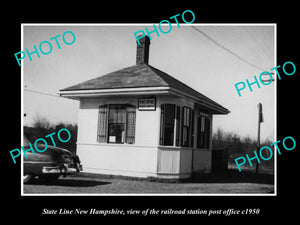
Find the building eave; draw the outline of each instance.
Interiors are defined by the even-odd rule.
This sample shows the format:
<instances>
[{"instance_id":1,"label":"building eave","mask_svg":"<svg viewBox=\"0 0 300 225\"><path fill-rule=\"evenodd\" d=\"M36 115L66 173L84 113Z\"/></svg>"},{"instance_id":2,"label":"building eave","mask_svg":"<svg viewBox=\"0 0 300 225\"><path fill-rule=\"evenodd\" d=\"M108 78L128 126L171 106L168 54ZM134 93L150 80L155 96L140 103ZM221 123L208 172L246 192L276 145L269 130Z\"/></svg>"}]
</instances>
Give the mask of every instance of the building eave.
<instances>
[{"instance_id":1,"label":"building eave","mask_svg":"<svg viewBox=\"0 0 300 225\"><path fill-rule=\"evenodd\" d=\"M93 97L118 96L141 95L158 95L169 94L177 96L186 98L195 102L203 107L208 109L211 113L216 114L228 114L230 111L217 104L215 104L205 99L201 99L197 97L173 88L169 87L140 87L138 88L125 88L105 89L101 89L79 90L60 90L57 94L61 97L68 98L76 100L80 100L80 98Z\"/></svg>"},{"instance_id":2,"label":"building eave","mask_svg":"<svg viewBox=\"0 0 300 225\"><path fill-rule=\"evenodd\" d=\"M197 97L181 91L173 88L171 88L170 92L171 94L183 97L194 100L197 104L202 106L203 107L208 108L211 113L214 114L227 114L231 112L227 109L216 103L212 103L210 99L209 100L200 98Z\"/></svg>"},{"instance_id":3,"label":"building eave","mask_svg":"<svg viewBox=\"0 0 300 225\"><path fill-rule=\"evenodd\" d=\"M102 89L82 90L71 90L69 91L65 90L61 90L57 93L60 97L71 98L71 99L80 100L80 98L87 97L94 97L109 96L116 95L120 96L129 95L151 95L164 94L168 94L170 89L170 87L142 87L138 88L124 88L106 89Z\"/></svg>"}]
</instances>

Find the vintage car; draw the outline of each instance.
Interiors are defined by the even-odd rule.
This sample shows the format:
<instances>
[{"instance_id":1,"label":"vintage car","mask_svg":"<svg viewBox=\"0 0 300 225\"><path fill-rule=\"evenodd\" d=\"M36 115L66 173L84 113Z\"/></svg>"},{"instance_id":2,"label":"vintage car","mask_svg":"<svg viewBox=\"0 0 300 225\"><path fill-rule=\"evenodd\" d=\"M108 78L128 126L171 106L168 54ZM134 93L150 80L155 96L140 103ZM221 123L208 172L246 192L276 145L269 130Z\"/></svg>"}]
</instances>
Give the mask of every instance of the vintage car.
<instances>
[{"instance_id":1,"label":"vintage car","mask_svg":"<svg viewBox=\"0 0 300 225\"><path fill-rule=\"evenodd\" d=\"M32 151L26 151L27 158L24 157L23 164L23 183L26 184L31 183L37 177L47 182L52 182L56 181L59 177L61 175L65 176L69 174L74 174L78 173L82 170L82 166L80 160L78 156L65 149L48 145L47 150L43 152L37 152L36 150L34 155ZM29 149L29 140L24 135L24 150ZM39 149L44 149L45 145L40 144Z\"/></svg>"}]
</instances>

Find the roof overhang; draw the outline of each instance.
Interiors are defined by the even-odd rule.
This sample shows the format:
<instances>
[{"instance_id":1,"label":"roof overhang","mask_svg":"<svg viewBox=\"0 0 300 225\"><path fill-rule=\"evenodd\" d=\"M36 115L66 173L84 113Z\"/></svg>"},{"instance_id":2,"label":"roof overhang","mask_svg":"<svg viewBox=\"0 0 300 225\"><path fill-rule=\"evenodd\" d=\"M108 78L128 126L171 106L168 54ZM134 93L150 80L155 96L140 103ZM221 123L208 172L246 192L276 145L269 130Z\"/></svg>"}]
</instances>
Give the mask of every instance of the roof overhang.
<instances>
[{"instance_id":1,"label":"roof overhang","mask_svg":"<svg viewBox=\"0 0 300 225\"><path fill-rule=\"evenodd\" d=\"M204 108L207 108L211 113L216 114L228 114L230 111L209 99L201 99L179 90L171 87L141 87L137 88L125 88L103 89L77 90L60 90L58 93L59 96L76 100L80 100L80 98L93 97L117 96L143 95L158 95L169 94L177 96L186 98L193 101Z\"/></svg>"},{"instance_id":2,"label":"roof overhang","mask_svg":"<svg viewBox=\"0 0 300 225\"><path fill-rule=\"evenodd\" d=\"M197 104L204 108L207 108L210 113L215 114L227 114L231 112L227 109L209 99L201 99L197 97L181 91L173 88L171 88L170 93L181 97L183 96L189 99L191 99Z\"/></svg>"},{"instance_id":3,"label":"roof overhang","mask_svg":"<svg viewBox=\"0 0 300 225\"><path fill-rule=\"evenodd\" d=\"M58 96L77 100L80 100L80 98L89 97L96 97L109 96L116 95L114 96L127 95L142 95L163 94L168 94L170 90L170 87L142 87L138 88L122 88L106 89L102 89L82 90L61 90L58 92Z\"/></svg>"}]
</instances>

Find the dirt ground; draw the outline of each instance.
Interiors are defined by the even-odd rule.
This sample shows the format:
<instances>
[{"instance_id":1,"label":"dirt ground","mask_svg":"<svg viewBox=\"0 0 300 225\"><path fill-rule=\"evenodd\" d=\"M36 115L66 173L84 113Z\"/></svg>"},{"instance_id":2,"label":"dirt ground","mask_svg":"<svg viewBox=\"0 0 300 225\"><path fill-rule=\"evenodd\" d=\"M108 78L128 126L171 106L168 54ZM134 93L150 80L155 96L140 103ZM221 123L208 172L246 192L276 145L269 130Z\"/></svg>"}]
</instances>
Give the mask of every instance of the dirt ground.
<instances>
[{"instance_id":1,"label":"dirt ground","mask_svg":"<svg viewBox=\"0 0 300 225\"><path fill-rule=\"evenodd\" d=\"M274 176L269 174L263 174L230 172L225 174L220 174L198 175L192 178L178 182L162 182L127 178L83 175L77 176L70 176L65 178L61 177L56 183L50 184L46 184L38 180L34 183L29 185L23 185L25 195L28 194L208 194L206 193L215 194L274 194Z\"/></svg>"}]
</instances>

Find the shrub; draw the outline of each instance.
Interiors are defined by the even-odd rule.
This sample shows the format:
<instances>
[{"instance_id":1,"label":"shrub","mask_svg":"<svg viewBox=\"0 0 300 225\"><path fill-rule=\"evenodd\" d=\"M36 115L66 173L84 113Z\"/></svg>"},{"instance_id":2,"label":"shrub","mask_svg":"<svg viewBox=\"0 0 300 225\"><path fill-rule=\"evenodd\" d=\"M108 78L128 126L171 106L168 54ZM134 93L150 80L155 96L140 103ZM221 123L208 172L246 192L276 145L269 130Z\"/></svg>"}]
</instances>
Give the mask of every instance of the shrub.
<instances>
[{"instance_id":1,"label":"shrub","mask_svg":"<svg viewBox=\"0 0 300 225\"><path fill-rule=\"evenodd\" d=\"M236 168L236 163L235 165L234 159L238 157L245 156L246 153L250 157L254 156L253 151L257 150L257 140L250 138L249 136L245 137L241 137L240 135L233 132L226 132L219 128L215 132L212 137L212 149L227 148L228 150L228 168ZM274 171L274 157L267 161L262 161L259 165L259 170ZM261 142L260 146L270 146L274 154L274 146L269 145L274 142L271 140L265 140L267 141ZM253 167L249 167L248 169L255 171L255 162Z\"/></svg>"}]
</instances>

